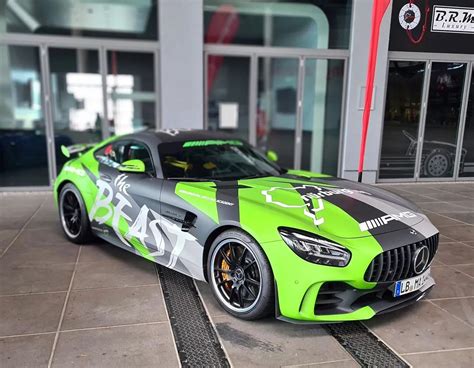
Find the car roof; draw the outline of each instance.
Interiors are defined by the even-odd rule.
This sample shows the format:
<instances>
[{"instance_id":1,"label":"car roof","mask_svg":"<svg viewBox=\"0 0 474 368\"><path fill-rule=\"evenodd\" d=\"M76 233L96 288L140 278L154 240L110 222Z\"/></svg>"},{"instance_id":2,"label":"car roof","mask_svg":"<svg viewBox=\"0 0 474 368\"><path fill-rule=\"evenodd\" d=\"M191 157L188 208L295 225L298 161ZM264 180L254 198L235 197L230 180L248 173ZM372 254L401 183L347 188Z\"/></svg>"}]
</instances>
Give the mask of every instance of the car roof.
<instances>
[{"instance_id":1,"label":"car roof","mask_svg":"<svg viewBox=\"0 0 474 368\"><path fill-rule=\"evenodd\" d=\"M156 145L162 143L183 142L187 141L200 140L227 139L236 139L235 137L227 133L207 130L175 129L161 129L157 131L153 131L149 130L117 137L119 139L135 139L140 140L150 145Z\"/></svg>"}]
</instances>

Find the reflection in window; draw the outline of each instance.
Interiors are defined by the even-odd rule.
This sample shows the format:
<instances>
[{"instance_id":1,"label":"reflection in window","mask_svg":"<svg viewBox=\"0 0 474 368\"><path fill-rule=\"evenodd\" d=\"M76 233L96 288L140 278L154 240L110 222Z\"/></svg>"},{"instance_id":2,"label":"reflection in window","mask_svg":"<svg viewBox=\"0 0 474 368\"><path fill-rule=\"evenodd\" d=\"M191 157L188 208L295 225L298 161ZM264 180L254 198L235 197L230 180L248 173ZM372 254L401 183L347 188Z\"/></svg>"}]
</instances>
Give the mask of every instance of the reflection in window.
<instances>
[{"instance_id":1,"label":"reflection in window","mask_svg":"<svg viewBox=\"0 0 474 368\"><path fill-rule=\"evenodd\" d=\"M44 117L42 113L39 51L37 47L0 46L0 187L9 186L34 186L49 185L48 170L48 159L45 132Z\"/></svg>"},{"instance_id":2,"label":"reflection in window","mask_svg":"<svg viewBox=\"0 0 474 368\"><path fill-rule=\"evenodd\" d=\"M208 119L208 128L211 130L219 130L228 132L247 140L249 136L249 82L250 58L246 57L225 57L217 55L209 55L208 60L207 82L208 88L208 105L207 109Z\"/></svg>"},{"instance_id":3,"label":"reflection in window","mask_svg":"<svg viewBox=\"0 0 474 368\"><path fill-rule=\"evenodd\" d=\"M462 149L461 154L461 165L459 171L459 177L474 177L474 66L473 68L473 72L471 75L471 79L467 109L464 132Z\"/></svg>"},{"instance_id":4,"label":"reflection in window","mask_svg":"<svg viewBox=\"0 0 474 368\"><path fill-rule=\"evenodd\" d=\"M107 55L108 63L107 88L108 120L113 134L125 134L147 129L152 129L156 128L155 109L156 94L155 96L154 59L153 54L145 53L125 52L109 51Z\"/></svg>"},{"instance_id":5,"label":"reflection in window","mask_svg":"<svg viewBox=\"0 0 474 368\"><path fill-rule=\"evenodd\" d=\"M292 2L267 1L263 2L253 1L240 1L204 0L204 19L205 43L231 44L326 49L347 49L349 42L352 0L335 1L319 0L307 0Z\"/></svg>"},{"instance_id":6,"label":"reflection in window","mask_svg":"<svg viewBox=\"0 0 474 368\"><path fill-rule=\"evenodd\" d=\"M431 178L444 177L452 177L454 173L454 168L456 152L456 147L465 74L467 64L455 63L432 62L431 72L424 137L422 149L422 156L420 172L420 177L427 177Z\"/></svg>"},{"instance_id":7,"label":"reflection in window","mask_svg":"<svg viewBox=\"0 0 474 368\"><path fill-rule=\"evenodd\" d=\"M425 62L407 61L390 61L387 88L380 167L379 178L413 178L414 176L421 103L425 66Z\"/></svg>"},{"instance_id":8,"label":"reflection in window","mask_svg":"<svg viewBox=\"0 0 474 368\"><path fill-rule=\"evenodd\" d=\"M305 76L304 81L302 155L301 169L333 175L337 175L339 152L339 144L344 73L344 60L327 60L305 59Z\"/></svg>"},{"instance_id":9,"label":"reflection in window","mask_svg":"<svg viewBox=\"0 0 474 368\"><path fill-rule=\"evenodd\" d=\"M6 17L6 32L45 34L118 38L137 39L157 39L157 0L123 0L119 1L111 0L9 0L0 2L0 19L4 13Z\"/></svg>"},{"instance_id":10,"label":"reflection in window","mask_svg":"<svg viewBox=\"0 0 474 368\"><path fill-rule=\"evenodd\" d=\"M259 58L259 67L257 99L257 120L256 124L257 128L257 147L263 151L273 150L279 155L278 163L285 168L294 168L294 144L296 124L298 78L299 59L295 58L274 58L267 57L263 58Z\"/></svg>"},{"instance_id":11,"label":"reflection in window","mask_svg":"<svg viewBox=\"0 0 474 368\"><path fill-rule=\"evenodd\" d=\"M102 138L103 101L102 92L102 80L99 73L98 54L97 50L83 50L53 48L49 49L50 70L54 132L56 137L69 144L99 142ZM58 172L67 160L59 151L59 147L56 147L57 153L56 160Z\"/></svg>"}]
</instances>

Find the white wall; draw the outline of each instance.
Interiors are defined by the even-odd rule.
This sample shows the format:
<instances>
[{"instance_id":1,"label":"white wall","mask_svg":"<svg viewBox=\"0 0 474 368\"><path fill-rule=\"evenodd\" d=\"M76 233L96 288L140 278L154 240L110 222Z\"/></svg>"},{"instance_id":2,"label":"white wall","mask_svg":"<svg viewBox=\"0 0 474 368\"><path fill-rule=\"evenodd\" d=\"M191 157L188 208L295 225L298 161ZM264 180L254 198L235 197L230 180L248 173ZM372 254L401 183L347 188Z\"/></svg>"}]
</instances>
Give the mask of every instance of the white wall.
<instances>
[{"instance_id":1,"label":"white wall","mask_svg":"<svg viewBox=\"0 0 474 368\"><path fill-rule=\"evenodd\" d=\"M159 0L159 32L160 54L160 82L161 128L203 128L203 7L202 0Z\"/></svg>"}]
</instances>

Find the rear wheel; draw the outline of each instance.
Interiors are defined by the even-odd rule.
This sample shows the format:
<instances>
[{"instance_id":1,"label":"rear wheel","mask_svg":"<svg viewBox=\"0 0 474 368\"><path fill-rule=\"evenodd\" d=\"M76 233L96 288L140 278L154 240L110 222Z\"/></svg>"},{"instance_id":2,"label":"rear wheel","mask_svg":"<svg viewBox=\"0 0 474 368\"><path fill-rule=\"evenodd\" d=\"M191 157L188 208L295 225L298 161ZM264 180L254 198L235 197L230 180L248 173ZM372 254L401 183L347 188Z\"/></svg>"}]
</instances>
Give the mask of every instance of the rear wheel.
<instances>
[{"instance_id":1,"label":"rear wheel","mask_svg":"<svg viewBox=\"0 0 474 368\"><path fill-rule=\"evenodd\" d=\"M68 240L80 244L84 243L91 238L90 223L87 214L86 208L79 190L72 184L68 182L61 190L59 197L59 211L62 229Z\"/></svg>"},{"instance_id":2,"label":"rear wheel","mask_svg":"<svg viewBox=\"0 0 474 368\"><path fill-rule=\"evenodd\" d=\"M258 244L247 234L239 230L231 230L223 233L216 238L211 247L208 260L208 279L214 295L222 307L231 314L237 317L250 320L262 318L268 315L273 311L274 303L274 289L273 276L270 265L264 253Z\"/></svg>"}]
</instances>

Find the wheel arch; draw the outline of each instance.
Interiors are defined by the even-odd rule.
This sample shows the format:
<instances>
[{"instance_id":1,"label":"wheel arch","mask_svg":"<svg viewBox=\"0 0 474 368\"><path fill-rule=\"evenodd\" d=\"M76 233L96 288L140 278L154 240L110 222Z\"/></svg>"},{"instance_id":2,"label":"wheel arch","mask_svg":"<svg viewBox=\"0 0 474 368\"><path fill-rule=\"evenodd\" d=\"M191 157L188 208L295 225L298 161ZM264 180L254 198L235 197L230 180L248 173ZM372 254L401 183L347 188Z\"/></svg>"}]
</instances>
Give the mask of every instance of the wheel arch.
<instances>
[{"instance_id":1,"label":"wheel arch","mask_svg":"<svg viewBox=\"0 0 474 368\"><path fill-rule=\"evenodd\" d=\"M207 261L210 249L212 244L217 237L224 232L228 230L234 229L243 230L243 229L235 225L232 225L228 224L226 225L220 226L214 229L208 236L205 242L202 260L203 271L205 279L208 283L207 268Z\"/></svg>"}]
</instances>

